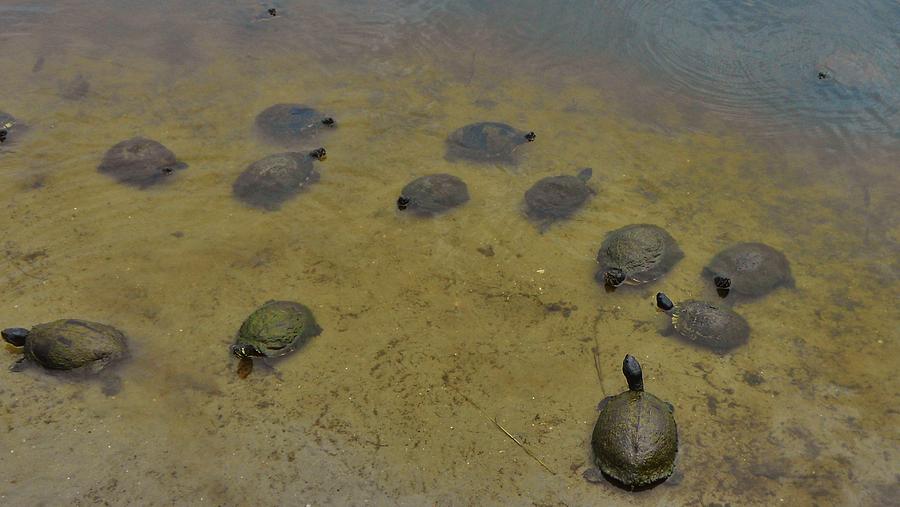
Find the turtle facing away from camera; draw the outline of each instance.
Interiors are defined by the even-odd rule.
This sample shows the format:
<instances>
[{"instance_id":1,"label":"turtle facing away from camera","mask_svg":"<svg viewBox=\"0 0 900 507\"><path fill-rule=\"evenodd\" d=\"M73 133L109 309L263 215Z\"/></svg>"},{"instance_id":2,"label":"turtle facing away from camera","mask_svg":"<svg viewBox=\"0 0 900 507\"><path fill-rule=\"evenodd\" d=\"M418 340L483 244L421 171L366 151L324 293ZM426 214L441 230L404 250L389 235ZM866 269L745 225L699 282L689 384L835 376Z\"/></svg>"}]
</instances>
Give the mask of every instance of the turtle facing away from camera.
<instances>
[{"instance_id":1,"label":"turtle facing away from camera","mask_svg":"<svg viewBox=\"0 0 900 507\"><path fill-rule=\"evenodd\" d=\"M584 205L590 198L595 193L587 184L593 173L591 168L583 168L575 175L560 175L543 178L526 191L524 199L526 216L538 224L541 231L545 231L552 223L568 218Z\"/></svg>"},{"instance_id":2,"label":"turtle facing away from camera","mask_svg":"<svg viewBox=\"0 0 900 507\"><path fill-rule=\"evenodd\" d=\"M233 193L236 198L251 206L269 211L274 211L280 208L284 202L294 197L297 193L318 181L320 176L313 164L317 157L307 153L288 152L270 155L251 164L236 180L233 185Z\"/></svg>"},{"instance_id":3,"label":"turtle facing away from camera","mask_svg":"<svg viewBox=\"0 0 900 507\"><path fill-rule=\"evenodd\" d=\"M98 167L98 171L115 179L121 183L143 189L161 183L172 176L175 172L188 168L187 164L179 161L173 152L157 141L141 137L136 137L117 143L109 149Z\"/></svg>"},{"instance_id":4,"label":"turtle facing away from camera","mask_svg":"<svg viewBox=\"0 0 900 507\"><path fill-rule=\"evenodd\" d=\"M511 164L515 163L515 153L520 145L533 141L536 137L534 132L527 132L518 130L508 124L496 122L482 122L467 125L456 130L449 135L446 142L447 146L446 158L451 161L460 160L466 160L478 162L489 162Z\"/></svg>"},{"instance_id":5,"label":"turtle facing away from camera","mask_svg":"<svg viewBox=\"0 0 900 507\"><path fill-rule=\"evenodd\" d=\"M673 415L674 409L672 405L645 391L640 364L632 355L626 355L623 364L623 372L627 380L629 389L615 396L606 397L598 406L599 414L592 434L591 443L596 468L587 470L583 475L589 482L601 482L604 476L611 478L616 484L631 489L655 485L665 480L673 473L678 450L677 426Z\"/></svg>"}]
</instances>

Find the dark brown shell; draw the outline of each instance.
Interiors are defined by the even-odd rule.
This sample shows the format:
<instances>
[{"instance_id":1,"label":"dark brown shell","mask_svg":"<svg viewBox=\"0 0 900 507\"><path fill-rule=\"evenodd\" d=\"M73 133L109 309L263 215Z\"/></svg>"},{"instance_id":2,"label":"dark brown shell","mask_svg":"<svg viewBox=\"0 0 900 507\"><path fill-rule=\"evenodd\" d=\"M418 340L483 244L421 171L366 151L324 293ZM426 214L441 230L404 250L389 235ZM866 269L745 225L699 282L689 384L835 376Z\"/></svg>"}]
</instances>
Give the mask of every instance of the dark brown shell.
<instances>
[{"instance_id":1,"label":"dark brown shell","mask_svg":"<svg viewBox=\"0 0 900 507\"><path fill-rule=\"evenodd\" d=\"M406 209L418 215L429 216L441 213L466 203L469 199L467 185L459 177L442 173L423 176L412 181L401 190L401 199L407 199Z\"/></svg>"},{"instance_id":2,"label":"dark brown shell","mask_svg":"<svg viewBox=\"0 0 900 507\"><path fill-rule=\"evenodd\" d=\"M689 300L676 305L672 315L672 325L680 336L701 346L720 352L726 352L748 342L750 335L750 326L744 318L729 308L717 306L703 301Z\"/></svg>"},{"instance_id":3,"label":"dark brown shell","mask_svg":"<svg viewBox=\"0 0 900 507\"><path fill-rule=\"evenodd\" d=\"M591 441L595 463L603 473L629 487L636 487L654 483L670 476L674 470L678 447L677 427L670 406L652 394L642 391L629 390L606 400L595 425Z\"/></svg>"},{"instance_id":4,"label":"dark brown shell","mask_svg":"<svg viewBox=\"0 0 900 507\"><path fill-rule=\"evenodd\" d=\"M598 274L604 273L613 267L622 270L626 278L626 283L635 284L650 282L661 277L683 258L683 254L674 238L665 230L659 226L648 224L633 224L610 232L604 240L597 254L597 261L600 267Z\"/></svg>"},{"instance_id":5,"label":"dark brown shell","mask_svg":"<svg viewBox=\"0 0 900 507\"><path fill-rule=\"evenodd\" d=\"M279 209L283 202L293 197L305 187L318 181L320 175L315 169L312 157L305 153L289 152L271 155L252 163L236 180L233 185L233 194L240 200L252 206L271 211Z\"/></svg>"},{"instance_id":6,"label":"dark brown shell","mask_svg":"<svg viewBox=\"0 0 900 507\"><path fill-rule=\"evenodd\" d=\"M546 220L553 221L567 218L587 202L593 192L585 182L590 175L589 170L583 170L584 176L564 175L545 177L534 184L525 194L525 212L528 217L534 220Z\"/></svg>"},{"instance_id":7,"label":"dark brown shell","mask_svg":"<svg viewBox=\"0 0 900 507\"><path fill-rule=\"evenodd\" d=\"M297 147L298 144L313 138L321 131L327 127L321 122L327 117L313 108L302 104L280 103L269 107L258 114L255 120L256 127L261 136L268 142L285 147Z\"/></svg>"},{"instance_id":8,"label":"dark brown shell","mask_svg":"<svg viewBox=\"0 0 900 507\"><path fill-rule=\"evenodd\" d=\"M174 153L157 141L141 137L136 137L118 143L109 149L98 167L98 171L112 177L121 183L140 188L145 188L160 183L173 175L176 171L184 169L188 166L177 159Z\"/></svg>"},{"instance_id":9,"label":"dark brown shell","mask_svg":"<svg viewBox=\"0 0 900 507\"><path fill-rule=\"evenodd\" d=\"M64 319L34 326L28 335L24 349L25 356L30 360L48 369L61 370L77 370L96 372L127 355L127 340L125 334L111 326L94 322L74 319Z\"/></svg>"},{"instance_id":10,"label":"dark brown shell","mask_svg":"<svg viewBox=\"0 0 900 507\"><path fill-rule=\"evenodd\" d=\"M482 122L467 125L458 129L449 135L447 141L447 159L452 160L462 159L481 162L514 163L514 152L517 147L527 142L526 133L518 130L508 124L496 122Z\"/></svg>"},{"instance_id":11,"label":"dark brown shell","mask_svg":"<svg viewBox=\"0 0 900 507\"><path fill-rule=\"evenodd\" d=\"M725 277L731 280L730 290L740 294L752 297L762 296L780 286L793 286L793 281L788 260L783 253L763 243L740 243L727 248L716 255L704 269L704 275L712 280L716 277Z\"/></svg>"}]
</instances>

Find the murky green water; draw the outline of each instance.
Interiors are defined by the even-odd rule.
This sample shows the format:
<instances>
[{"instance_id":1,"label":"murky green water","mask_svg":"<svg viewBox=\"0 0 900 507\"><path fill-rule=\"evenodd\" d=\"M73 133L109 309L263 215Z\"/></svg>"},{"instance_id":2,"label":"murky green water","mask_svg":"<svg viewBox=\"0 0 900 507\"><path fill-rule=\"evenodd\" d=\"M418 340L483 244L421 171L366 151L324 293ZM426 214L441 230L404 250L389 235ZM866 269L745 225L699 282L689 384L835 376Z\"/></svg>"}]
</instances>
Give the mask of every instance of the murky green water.
<instances>
[{"instance_id":1,"label":"murky green water","mask_svg":"<svg viewBox=\"0 0 900 507\"><path fill-rule=\"evenodd\" d=\"M897 85L898 11L892 2L856 2L855 17L827 2L781 6L768 2L713 2L721 11L649 10L645 2L453 2L401 1L279 2L274 20L258 2L5 2L0 8L1 109L30 127L0 148L3 266L2 326L25 326L69 316L107 322L129 333L133 358L121 367L122 392L107 398L98 386L44 373L0 371L0 501L7 505L176 505L889 505L900 496L897 447L900 200ZM597 401L626 387L619 368L626 352L643 362L648 390L675 405L681 445L676 477L655 488L637 493L584 482ZM666 321L652 303L660 289L676 299L717 298L699 272L716 251L740 241L763 241L785 252L797 285L735 307L753 327L749 344L721 356L659 334ZM308 103L338 118L339 127L315 143L328 147L320 181L273 213L251 209L231 197L231 184L250 162L281 150L262 141L252 129L255 114L279 101ZM270 299L295 299L311 306L325 332L300 351L241 380L227 348L248 312ZM596 251L606 232L633 222L663 225L678 241L686 257L658 283L607 293L593 281ZM191 167L146 191L120 185L95 169L111 144L136 135L158 139ZM446 161L444 140L449 132L472 121L503 121L538 134L512 167ZM542 233L522 215L522 195L536 180L592 166L595 196L578 214ZM466 180L472 199L460 209L433 219L417 219L395 210L399 190L415 176L446 171ZM768 28L780 33L804 26L799 50L757 44ZM695 39L697 23L724 48L719 54ZM79 74L90 86L83 99L64 98ZM655 32L660 12L668 12L677 31ZM509 438L492 419L523 442L546 468ZM828 18L845 20L837 34L829 32ZM777 74L757 66L780 61Z\"/></svg>"}]
</instances>

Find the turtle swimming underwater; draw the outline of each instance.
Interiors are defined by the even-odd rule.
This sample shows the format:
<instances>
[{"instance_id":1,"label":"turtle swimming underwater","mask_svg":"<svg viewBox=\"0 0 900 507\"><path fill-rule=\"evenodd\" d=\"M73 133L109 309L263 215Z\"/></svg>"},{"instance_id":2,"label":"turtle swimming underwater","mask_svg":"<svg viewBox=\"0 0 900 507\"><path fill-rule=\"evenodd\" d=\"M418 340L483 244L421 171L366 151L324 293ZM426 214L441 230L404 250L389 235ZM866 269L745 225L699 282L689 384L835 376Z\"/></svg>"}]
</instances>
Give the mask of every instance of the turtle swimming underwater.
<instances>
[{"instance_id":1,"label":"turtle swimming underwater","mask_svg":"<svg viewBox=\"0 0 900 507\"><path fill-rule=\"evenodd\" d=\"M270 211L278 210L283 202L293 197L303 189L319 180L319 175L314 166L314 160L322 158L314 155L317 151L309 153L289 152L270 155L251 164L247 168L236 180L233 185L233 193L236 198L252 206Z\"/></svg>"},{"instance_id":2,"label":"turtle swimming underwater","mask_svg":"<svg viewBox=\"0 0 900 507\"><path fill-rule=\"evenodd\" d=\"M23 328L9 328L2 330L2 338L11 345L23 348L24 356L10 368L15 371L20 371L29 364L35 364L50 370L81 372L90 375L98 374L108 366L128 356L127 339L124 333L112 326L78 319L62 319L51 322L37 325L28 330ZM111 395L118 390L118 378L107 375L108 382L103 391Z\"/></svg>"},{"instance_id":3,"label":"turtle swimming underwater","mask_svg":"<svg viewBox=\"0 0 900 507\"><path fill-rule=\"evenodd\" d=\"M10 144L23 134L28 130L28 126L6 112L0 111L0 147Z\"/></svg>"},{"instance_id":4,"label":"turtle swimming underwater","mask_svg":"<svg viewBox=\"0 0 900 507\"><path fill-rule=\"evenodd\" d=\"M299 104L281 103L269 107L258 114L255 120L255 124L258 131L265 140L274 144L286 147L295 147L297 144L315 137L324 128L332 127L336 124L333 118L327 117L309 106Z\"/></svg>"},{"instance_id":5,"label":"turtle swimming underwater","mask_svg":"<svg viewBox=\"0 0 900 507\"><path fill-rule=\"evenodd\" d=\"M586 184L592 175L592 168L583 168L575 175L561 175L542 178L526 191L524 199L526 216L540 224L542 231L555 221L567 218L577 211L591 196L595 192Z\"/></svg>"},{"instance_id":6,"label":"turtle swimming underwater","mask_svg":"<svg viewBox=\"0 0 900 507\"><path fill-rule=\"evenodd\" d=\"M461 159L480 162L515 163L514 155L517 148L524 143L532 142L536 137L534 132L528 132L520 131L505 123L493 122L482 122L467 125L456 130L449 135L446 142L447 146L446 158L451 161Z\"/></svg>"},{"instance_id":7,"label":"turtle swimming underwater","mask_svg":"<svg viewBox=\"0 0 900 507\"><path fill-rule=\"evenodd\" d=\"M671 315L671 328L681 337L690 342L721 353L725 353L745 343L749 340L751 329L746 320L740 315L728 308L716 306L703 301L690 300L675 304L663 293L658 293L656 297L657 307Z\"/></svg>"},{"instance_id":8,"label":"turtle swimming underwater","mask_svg":"<svg viewBox=\"0 0 900 507\"><path fill-rule=\"evenodd\" d=\"M584 478L592 482L600 482L604 474L623 486L632 489L639 487L653 485L666 479L673 473L678 450L678 434L672 406L644 390L641 366L633 356L626 354L623 364L623 372L627 380L629 389L615 396L607 397L598 405L599 415L593 431L591 442L596 468L585 471Z\"/></svg>"},{"instance_id":9,"label":"turtle swimming underwater","mask_svg":"<svg viewBox=\"0 0 900 507\"><path fill-rule=\"evenodd\" d=\"M645 224L627 225L609 233L602 243L597 255L599 266L595 278L598 282L610 287L616 287L624 283L634 285L653 281L661 277L683 258L683 253L672 236L662 228L655 225Z\"/></svg>"},{"instance_id":10,"label":"turtle swimming underwater","mask_svg":"<svg viewBox=\"0 0 900 507\"><path fill-rule=\"evenodd\" d=\"M467 185L458 177L448 174L441 173L428 175L417 178L406 185L402 190L397 202L398 210L407 210L419 216L431 216L439 214L466 203L469 199Z\"/></svg>"},{"instance_id":11,"label":"turtle swimming underwater","mask_svg":"<svg viewBox=\"0 0 900 507\"><path fill-rule=\"evenodd\" d=\"M157 141L141 137L135 137L120 142L111 147L106 153L98 168L99 172L106 174L122 183L142 189L155 185L170 177L176 171L186 169L188 164L178 161L174 153Z\"/></svg>"},{"instance_id":12,"label":"turtle swimming underwater","mask_svg":"<svg viewBox=\"0 0 900 507\"><path fill-rule=\"evenodd\" d=\"M732 291L740 295L751 297L762 296L780 286L792 287L794 283L788 261L782 252L762 243L738 243L716 254L704 269L704 275L711 279L722 297Z\"/></svg>"},{"instance_id":13,"label":"turtle swimming underwater","mask_svg":"<svg viewBox=\"0 0 900 507\"><path fill-rule=\"evenodd\" d=\"M230 347L230 352L242 361L239 367L242 376L249 374L252 369L252 357L271 358L283 356L303 346L311 338L319 335L322 331L309 308L299 303L288 301L268 301L248 316L240 328L234 343Z\"/></svg>"}]
</instances>

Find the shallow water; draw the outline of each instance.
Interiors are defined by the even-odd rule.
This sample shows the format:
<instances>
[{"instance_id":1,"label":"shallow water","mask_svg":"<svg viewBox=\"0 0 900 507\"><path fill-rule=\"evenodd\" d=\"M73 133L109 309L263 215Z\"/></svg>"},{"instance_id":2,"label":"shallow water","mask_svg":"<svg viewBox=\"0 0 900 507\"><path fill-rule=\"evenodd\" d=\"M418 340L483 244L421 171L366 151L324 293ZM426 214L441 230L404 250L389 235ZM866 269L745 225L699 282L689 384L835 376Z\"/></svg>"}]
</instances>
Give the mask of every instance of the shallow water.
<instances>
[{"instance_id":1,"label":"shallow water","mask_svg":"<svg viewBox=\"0 0 900 507\"><path fill-rule=\"evenodd\" d=\"M900 293L900 177L897 172L899 10L895 2L695 2L527 2L330 1L278 2L275 19L258 19L268 6L248 0L224 2L5 2L0 11L2 109L30 127L0 148L4 269L1 326L26 326L68 316L107 322L129 333L133 358L118 369L123 391L107 398L98 386L43 373L0 371L0 501L7 505L92 504L657 505L890 505L898 496L898 297ZM642 361L647 389L675 405L681 445L676 477L646 492L584 482L597 401L626 387L619 368L626 352ZM786 253L797 285L735 307L753 327L749 344L720 356L660 334L666 322L652 302L660 289L677 300L716 297L699 272L716 251L739 241L763 241ZM252 129L255 114L278 102L307 103L338 119L339 127L304 147L327 146L329 159L317 165L322 179L272 213L250 208L231 196L232 181L252 162L282 149L266 144ZM245 316L268 299L295 299L311 306L325 332L301 350L240 380L227 350ZM654 284L607 293L593 281L596 251L606 232L633 222L662 225L678 240L686 258ZM124 186L95 170L109 146L137 134L161 141L190 167L147 191ZM522 214L522 195L538 179L592 166L595 197L572 218L542 232ZM444 141L451 131L473 121L504 121L538 136L519 150L517 166L447 162ZM416 176L449 172L467 181L471 198L462 208L433 219L417 219L394 208L400 189ZM83 99L63 99L62 89L80 74L91 85ZM496 425L494 419L538 458L532 458Z\"/></svg>"}]
</instances>

